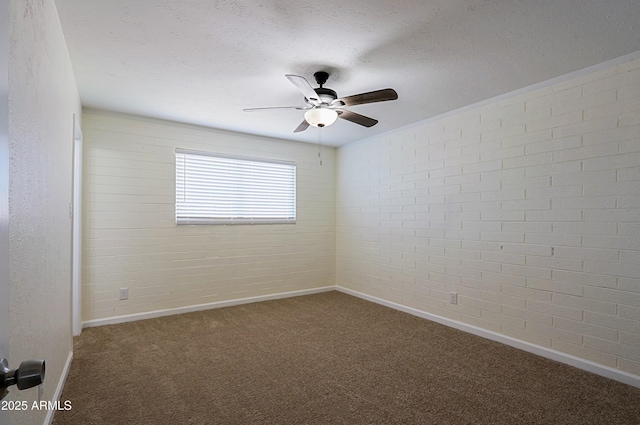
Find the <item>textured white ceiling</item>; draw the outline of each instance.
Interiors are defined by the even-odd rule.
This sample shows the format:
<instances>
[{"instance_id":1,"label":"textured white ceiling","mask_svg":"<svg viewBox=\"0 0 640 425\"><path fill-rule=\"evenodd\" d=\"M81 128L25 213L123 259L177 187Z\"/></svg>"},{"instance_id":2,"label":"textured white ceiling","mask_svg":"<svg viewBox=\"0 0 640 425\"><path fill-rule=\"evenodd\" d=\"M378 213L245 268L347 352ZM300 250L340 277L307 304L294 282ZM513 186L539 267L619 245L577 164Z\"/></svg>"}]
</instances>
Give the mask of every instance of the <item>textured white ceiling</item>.
<instances>
[{"instance_id":1,"label":"textured white ceiling","mask_svg":"<svg viewBox=\"0 0 640 425\"><path fill-rule=\"evenodd\" d=\"M313 73L322 69L331 73L326 86L344 96L390 87L398 92L399 100L351 107L352 111L379 119L378 125L368 129L343 120L323 130L324 143L336 146L384 132L523 87L640 50L640 0L393 0L251 0L55 0L83 103L86 106L299 141L317 142L317 128L293 135L293 131L302 120L302 111L282 110L248 113L241 110L247 107L304 105L303 97L283 75L289 73L302 75L315 85Z\"/></svg>"}]
</instances>

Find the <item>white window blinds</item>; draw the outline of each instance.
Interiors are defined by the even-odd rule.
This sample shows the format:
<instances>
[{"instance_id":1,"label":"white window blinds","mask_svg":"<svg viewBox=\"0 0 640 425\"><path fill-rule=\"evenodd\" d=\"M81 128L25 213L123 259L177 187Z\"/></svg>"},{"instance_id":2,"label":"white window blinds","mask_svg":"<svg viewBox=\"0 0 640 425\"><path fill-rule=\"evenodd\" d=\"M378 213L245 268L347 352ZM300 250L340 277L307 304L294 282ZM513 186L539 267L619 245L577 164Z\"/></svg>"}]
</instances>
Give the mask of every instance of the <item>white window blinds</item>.
<instances>
[{"instance_id":1,"label":"white window blinds","mask_svg":"<svg viewBox=\"0 0 640 425\"><path fill-rule=\"evenodd\" d=\"M176 224L248 224L271 223L296 223L296 163L292 162L224 155L176 149Z\"/></svg>"}]
</instances>

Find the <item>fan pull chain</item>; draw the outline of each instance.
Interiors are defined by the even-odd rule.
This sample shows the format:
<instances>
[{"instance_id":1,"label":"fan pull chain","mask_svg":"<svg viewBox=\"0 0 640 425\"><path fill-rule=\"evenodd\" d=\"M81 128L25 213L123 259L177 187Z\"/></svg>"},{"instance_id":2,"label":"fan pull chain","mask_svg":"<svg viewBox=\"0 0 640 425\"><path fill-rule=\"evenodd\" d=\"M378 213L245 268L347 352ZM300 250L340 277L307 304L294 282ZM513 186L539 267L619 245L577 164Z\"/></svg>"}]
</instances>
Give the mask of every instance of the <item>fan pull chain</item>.
<instances>
[{"instance_id":1,"label":"fan pull chain","mask_svg":"<svg viewBox=\"0 0 640 425\"><path fill-rule=\"evenodd\" d=\"M318 156L320 165L324 164L323 163L323 158L322 139L322 129L320 126L318 129Z\"/></svg>"}]
</instances>

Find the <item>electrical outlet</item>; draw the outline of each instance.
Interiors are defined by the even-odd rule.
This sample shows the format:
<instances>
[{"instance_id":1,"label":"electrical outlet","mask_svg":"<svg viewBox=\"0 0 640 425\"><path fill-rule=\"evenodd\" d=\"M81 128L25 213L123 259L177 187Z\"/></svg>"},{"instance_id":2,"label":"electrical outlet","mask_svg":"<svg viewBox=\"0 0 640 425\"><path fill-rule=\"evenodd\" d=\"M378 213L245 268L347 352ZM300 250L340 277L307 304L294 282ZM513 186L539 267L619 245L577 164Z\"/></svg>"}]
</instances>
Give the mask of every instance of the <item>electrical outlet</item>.
<instances>
[{"instance_id":1,"label":"electrical outlet","mask_svg":"<svg viewBox=\"0 0 640 425\"><path fill-rule=\"evenodd\" d=\"M450 303L453 304L457 304L457 293L455 292L450 292Z\"/></svg>"},{"instance_id":2,"label":"electrical outlet","mask_svg":"<svg viewBox=\"0 0 640 425\"><path fill-rule=\"evenodd\" d=\"M128 298L128 288L120 288L119 295L119 299L122 300L127 300Z\"/></svg>"}]
</instances>

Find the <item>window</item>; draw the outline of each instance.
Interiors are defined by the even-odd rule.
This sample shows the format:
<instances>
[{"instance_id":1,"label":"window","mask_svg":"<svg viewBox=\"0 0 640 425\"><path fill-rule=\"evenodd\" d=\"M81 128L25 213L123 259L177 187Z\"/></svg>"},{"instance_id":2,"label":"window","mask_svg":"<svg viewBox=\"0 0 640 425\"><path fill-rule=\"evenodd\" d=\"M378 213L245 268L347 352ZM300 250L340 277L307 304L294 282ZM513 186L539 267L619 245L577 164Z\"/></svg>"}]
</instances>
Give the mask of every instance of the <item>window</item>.
<instances>
[{"instance_id":1,"label":"window","mask_svg":"<svg viewBox=\"0 0 640 425\"><path fill-rule=\"evenodd\" d=\"M176 224L248 224L271 223L296 223L296 163L292 162L217 154L176 149Z\"/></svg>"}]
</instances>

